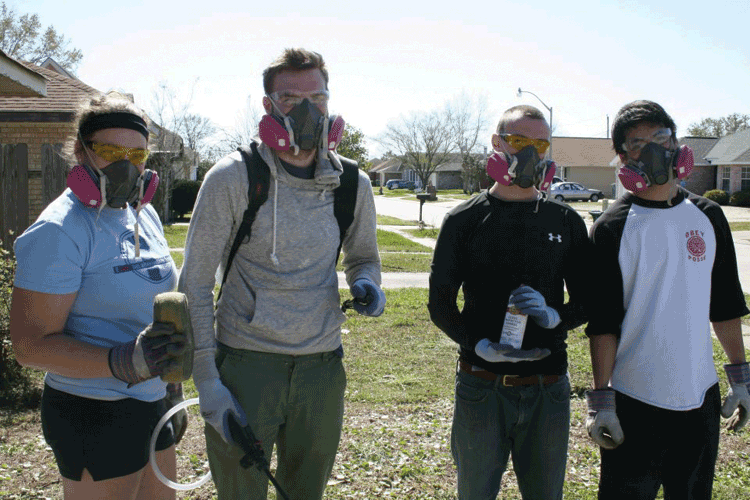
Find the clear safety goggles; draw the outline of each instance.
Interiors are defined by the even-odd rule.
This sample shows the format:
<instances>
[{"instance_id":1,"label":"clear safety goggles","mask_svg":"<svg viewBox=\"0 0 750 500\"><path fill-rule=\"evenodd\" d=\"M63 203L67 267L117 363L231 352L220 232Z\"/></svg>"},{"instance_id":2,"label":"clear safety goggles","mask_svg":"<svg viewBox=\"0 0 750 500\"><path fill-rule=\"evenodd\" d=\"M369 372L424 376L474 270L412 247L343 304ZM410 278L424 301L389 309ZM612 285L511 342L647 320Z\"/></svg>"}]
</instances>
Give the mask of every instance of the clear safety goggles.
<instances>
[{"instance_id":1,"label":"clear safety goggles","mask_svg":"<svg viewBox=\"0 0 750 500\"><path fill-rule=\"evenodd\" d=\"M269 97L279 104L285 107L293 107L301 103L304 99L308 99L313 105L324 105L328 102L330 95L329 91L325 90L318 90L310 92L301 92L290 90L284 90L269 94Z\"/></svg>"},{"instance_id":2,"label":"clear safety goggles","mask_svg":"<svg viewBox=\"0 0 750 500\"><path fill-rule=\"evenodd\" d=\"M655 131L651 136L646 138L634 137L627 140L622 144L622 148L627 152L633 154L638 153L649 143L654 143L664 147L669 148L673 134L671 128L662 128Z\"/></svg>"}]
</instances>

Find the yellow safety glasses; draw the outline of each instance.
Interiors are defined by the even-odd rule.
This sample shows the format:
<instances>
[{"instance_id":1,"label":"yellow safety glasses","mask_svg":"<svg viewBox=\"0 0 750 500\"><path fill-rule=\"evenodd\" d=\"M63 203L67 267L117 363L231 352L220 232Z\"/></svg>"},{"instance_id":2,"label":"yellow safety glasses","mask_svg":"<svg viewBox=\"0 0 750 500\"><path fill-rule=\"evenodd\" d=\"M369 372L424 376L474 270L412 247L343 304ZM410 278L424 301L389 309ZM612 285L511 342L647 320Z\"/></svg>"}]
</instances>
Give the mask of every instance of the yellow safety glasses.
<instances>
[{"instance_id":1,"label":"yellow safety glasses","mask_svg":"<svg viewBox=\"0 0 750 500\"><path fill-rule=\"evenodd\" d=\"M97 156L108 162L114 162L127 159L135 165L139 165L145 163L149 155L148 149L138 148L128 148L117 145L89 141L89 146Z\"/></svg>"},{"instance_id":2,"label":"yellow safety glasses","mask_svg":"<svg viewBox=\"0 0 750 500\"><path fill-rule=\"evenodd\" d=\"M519 151L529 146L533 146L537 151L540 156L544 155L550 145L550 142L544 139L533 139L520 135L504 133L499 135L505 142L515 149Z\"/></svg>"}]
</instances>

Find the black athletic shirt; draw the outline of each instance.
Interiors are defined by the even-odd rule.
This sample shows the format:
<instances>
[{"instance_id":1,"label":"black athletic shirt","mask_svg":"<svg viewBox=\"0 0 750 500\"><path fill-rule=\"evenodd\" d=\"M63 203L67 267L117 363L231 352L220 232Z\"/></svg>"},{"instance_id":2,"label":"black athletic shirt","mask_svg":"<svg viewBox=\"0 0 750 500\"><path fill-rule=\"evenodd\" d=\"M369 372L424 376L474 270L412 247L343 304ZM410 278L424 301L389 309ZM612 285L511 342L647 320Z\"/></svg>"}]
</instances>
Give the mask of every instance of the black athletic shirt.
<instances>
[{"instance_id":1,"label":"black athletic shirt","mask_svg":"<svg viewBox=\"0 0 750 500\"><path fill-rule=\"evenodd\" d=\"M588 289L600 280L587 263L589 244L585 224L577 212L566 205L555 201L508 202L493 197L485 191L451 210L444 219L437 241L431 268L428 306L433 322L459 345L460 358L495 373L524 375L535 374L566 374L567 368L566 339L568 330L585 323L583 304ZM540 327L529 317L522 349L549 348L553 354L540 361L512 363L490 363L477 356L474 350L476 343L484 337L494 341L499 340L510 292L522 284L528 285L542 293L548 305L559 311L562 322L556 328L548 330ZM464 308L459 311L456 297L462 287L464 296ZM571 301L564 305L564 294L566 285Z\"/></svg>"}]
</instances>

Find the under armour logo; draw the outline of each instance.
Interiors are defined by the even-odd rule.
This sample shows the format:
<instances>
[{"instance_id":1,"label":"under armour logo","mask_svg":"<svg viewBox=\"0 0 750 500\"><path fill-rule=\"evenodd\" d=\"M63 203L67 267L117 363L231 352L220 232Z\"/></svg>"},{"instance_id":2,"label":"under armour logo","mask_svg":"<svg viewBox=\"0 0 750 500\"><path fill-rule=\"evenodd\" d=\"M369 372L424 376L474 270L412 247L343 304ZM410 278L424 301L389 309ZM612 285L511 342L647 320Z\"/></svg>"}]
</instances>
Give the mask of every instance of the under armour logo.
<instances>
[{"instance_id":1,"label":"under armour logo","mask_svg":"<svg viewBox=\"0 0 750 500\"><path fill-rule=\"evenodd\" d=\"M549 241L553 241L556 239L560 244L562 241L562 239L561 234L554 235L551 233L549 233Z\"/></svg>"}]
</instances>

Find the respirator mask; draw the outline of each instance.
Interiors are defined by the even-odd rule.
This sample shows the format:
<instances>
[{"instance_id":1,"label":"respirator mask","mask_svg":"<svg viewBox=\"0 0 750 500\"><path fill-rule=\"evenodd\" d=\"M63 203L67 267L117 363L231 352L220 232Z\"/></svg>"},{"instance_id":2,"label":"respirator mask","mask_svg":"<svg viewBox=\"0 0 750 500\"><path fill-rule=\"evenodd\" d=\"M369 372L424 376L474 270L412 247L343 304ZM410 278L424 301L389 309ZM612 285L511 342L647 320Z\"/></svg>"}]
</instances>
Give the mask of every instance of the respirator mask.
<instances>
[{"instance_id":1,"label":"respirator mask","mask_svg":"<svg viewBox=\"0 0 750 500\"><path fill-rule=\"evenodd\" d=\"M619 168L618 177L626 189L636 193L655 185L664 185L669 181L672 171L677 179L682 179L688 176L694 164L693 152L691 148L684 145L677 149L670 149L654 142L650 142L640 149L640 154L637 160L630 159Z\"/></svg>"},{"instance_id":2,"label":"respirator mask","mask_svg":"<svg viewBox=\"0 0 750 500\"><path fill-rule=\"evenodd\" d=\"M259 125L259 135L261 140L276 151L292 151L296 155L301 150L315 150L320 149L335 150L342 138L345 125L344 119L336 115L329 116L321 112L317 104L306 97L300 102L293 106L289 113L283 113L279 108L273 95L268 96L274 110L273 113L264 115ZM328 92L322 93L327 101ZM313 99L317 98L314 94Z\"/></svg>"},{"instance_id":3,"label":"respirator mask","mask_svg":"<svg viewBox=\"0 0 750 500\"><path fill-rule=\"evenodd\" d=\"M534 186L542 190L547 190L554 176L556 167L554 162L540 158L537 149L530 145L520 150L517 154L513 155L503 152L496 151L489 157L486 169L488 174L492 179L505 186L516 185L522 188L528 188Z\"/></svg>"}]
</instances>

